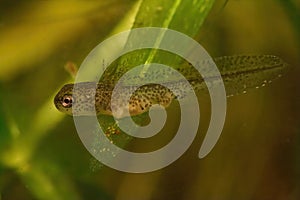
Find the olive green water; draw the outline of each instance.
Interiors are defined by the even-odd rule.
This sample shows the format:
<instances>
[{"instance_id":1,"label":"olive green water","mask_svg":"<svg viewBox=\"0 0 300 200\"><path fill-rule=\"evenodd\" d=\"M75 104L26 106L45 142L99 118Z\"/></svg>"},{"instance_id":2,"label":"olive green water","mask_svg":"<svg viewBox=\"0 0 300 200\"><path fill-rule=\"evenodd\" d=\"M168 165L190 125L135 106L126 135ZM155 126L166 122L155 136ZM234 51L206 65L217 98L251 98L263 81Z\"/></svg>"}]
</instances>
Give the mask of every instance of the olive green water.
<instances>
[{"instance_id":1,"label":"olive green water","mask_svg":"<svg viewBox=\"0 0 300 200\"><path fill-rule=\"evenodd\" d=\"M74 82L63 66L70 61L79 65L90 51L111 34L128 12L133 12L134 1L93 1L60 1L54 2L34 1L19 3L4 1L0 7L0 146L0 199L281 199L300 199L300 162L299 158L300 146L300 129L299 124L300 110L299 75L300 58L299 18L295 17L299 11L299 3L295 1L277 1L273 0L253 1L229 1L222 10L223 2L217 1L194 38L198 40L213 57L228 55L260 55L269 54L278 56L290 65L291 69L280 78L265 87L248 90L246 94L234 96L228 99L226 123L220 139L211 153L202 160L197 157L199 149L207 129L210 117L210 101L208 95L199 95L201 114L200 128L193 144L183 156L171 165L161 170L146 174L129 174L113 170L107 167L99 167L99 163L91 162L92 158L84 147L77 134L72 117L58 111L52 101L63 85ZM171 140L177 129L180 121L178 107L175 101L167 109L168 117L166 125L160 133L152 138L132 140L123 148L139 152L149 151L162 147ZM153 14L145 12L134 25L147 25L147 19L159 20L159 15L167 5L167 1L161 1ZM119 141L127 140L124 135L116 133L111 116L99 115L99 121L108 127L107 133ZM177 20L188 27L188 20L183 16L175 17L173 22ZM194 14L192 10L184 13L188 17ZM176 11L186 7L179 6Z\"/></svg>"}]
</instances>

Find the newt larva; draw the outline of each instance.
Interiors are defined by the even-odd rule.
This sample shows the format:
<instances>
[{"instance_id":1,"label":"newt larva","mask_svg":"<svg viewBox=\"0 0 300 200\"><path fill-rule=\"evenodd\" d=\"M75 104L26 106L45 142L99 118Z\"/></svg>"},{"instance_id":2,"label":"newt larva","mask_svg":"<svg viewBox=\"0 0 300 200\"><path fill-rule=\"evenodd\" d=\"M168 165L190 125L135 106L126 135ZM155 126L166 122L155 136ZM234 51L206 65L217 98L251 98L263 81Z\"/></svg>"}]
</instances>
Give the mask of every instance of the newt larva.
<instances>
[{"instance_id":1,"label":"newt larva","mask_svg":"<svg viewBox=\"0 0 300 200\"><path fill-rule=\"evenodd\" d=\"M288 65L279 57L271 55L236 55L234 56L226 56L218 57L213 59L217 66L221 74L225 87L227 96L232 96L237 94L244 93L250 88L257 88L271 82L278 77L282 76ZM80 96L75 99L72 96L74 84L70 84L64 85L55 97L54 102L57 109L62 112L71 115L91 115L93 105L96 111L97 115L101 114L112 115L111 100L112 92L115 85L107 82L92 83L94 82L83 82L78 83ZM153 104L158 104L164 107L168 107L172 101L179 97L174 95L172 91L176 90L182 96L184 96L185 88L183 88L180 80L167 82L168 88L158 84L148 84L140 87L132 94L128 104L127 102L120 102L120 105L128 106L129 110L131 116L141 114L148 111ZM177 70L181 72L187 79L193 87L196 93L204 92L206 87L204 80L195 69L187 69L180 66ZM118 95L124 95L132 86L125 84L121 91ZM75 102L79 105L77 110L72 111L72 106ZM97 88L95 92L95 84L97 84ZM209 77L213 79L215 77ZM126 116L118 116L122 117Z\"/></svg>"}]
</instances>

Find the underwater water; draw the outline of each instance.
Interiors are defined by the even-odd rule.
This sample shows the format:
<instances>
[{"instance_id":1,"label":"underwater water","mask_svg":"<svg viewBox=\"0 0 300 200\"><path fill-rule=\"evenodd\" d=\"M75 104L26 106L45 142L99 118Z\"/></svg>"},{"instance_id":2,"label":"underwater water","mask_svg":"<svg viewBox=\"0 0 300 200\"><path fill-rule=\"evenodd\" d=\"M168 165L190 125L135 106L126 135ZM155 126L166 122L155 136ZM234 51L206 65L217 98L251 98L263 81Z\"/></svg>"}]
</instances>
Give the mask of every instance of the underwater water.
<instances>
[{"instance_id":1,"label":"underwater water","mask_svg":"<svg viewBox=\"0 0 300 200\"><path fill-rule=\"evenodd\" d=\"M236 95L227 99L227 110L224 128L218 141L212 150L206 157L199 159L198 154L209 124L211 111L211 103L208 94L197 94L201 115L199 128L195 139L189 148L180 158L170 165L154 172L137 174L121 172L100 164L87 150L80 139L72 117L58 111L53 102L56 94L65 84L75 82L65 66L71 62L79 66L94 47L113 34L130 28L134 21L135 27L148 25L148 21L159 23L162 18L156 17L164 11L167 13L178 12L179 17L169 18L175 25L170 27L180 31L181 26L176 26L176 21L183 26L189 26L190 19L196 20L198 15L191 12L185 14L188 19L180 15L181 10L188 9L189 4L176 4L174 10L165 10L170 1L155 1L157 8L154 12L142 12L135 21L134 14L143 9L139 1L79 1L31 1L27 2L3 1L0 6L0 174L0 199L280 199L300 199L300 92L299 88L300 58L300 2L289 0L285 1L273 0L250 1L246 0L234 1L215 1L199 30L195 30L193 36L207 51L213 57L240 55L276 55L289 64L289 68L282 77L263 87L250 89L244 94ZM180 123L180 113L178 104L175 100L167 109L167 120L163 130L152 138L142 139L132 139L119 131L111 116L98 115L99 122L104 125L105 133L123 148L137 152L148 152L162 147L172 140ZM146 112L142 117L134 117L135 122L142 124L150 123ZM195 108L190 106L190 113L194 112Z\"/></svg>"}]
</instances>

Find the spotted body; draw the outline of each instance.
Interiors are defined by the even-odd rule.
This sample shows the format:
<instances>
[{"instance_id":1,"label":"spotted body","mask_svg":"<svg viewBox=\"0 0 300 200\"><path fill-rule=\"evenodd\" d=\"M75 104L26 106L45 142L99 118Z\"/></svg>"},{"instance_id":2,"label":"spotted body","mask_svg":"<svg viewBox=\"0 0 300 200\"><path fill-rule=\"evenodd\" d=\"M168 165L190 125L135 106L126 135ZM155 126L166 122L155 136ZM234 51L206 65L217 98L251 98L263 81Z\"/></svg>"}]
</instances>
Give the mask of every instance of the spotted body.
<instances>
[{"instance_id":1,"label":"spotted body","mask_svg":"<svg viewBox=\"0 0 300 200\"><path fill-rule=\"evenodd\" d=\"M128 109L131 116L147 112L152 105L157 104L167 108L175 98L182 98L186 96L186 89L182 83L182 80L175 80L170 82L164 83L165 86L158 84L147 84L138 88L131 94L128 102L120 100L122 95L127 95L134 85L127 84L121 87L115 97L116 101L111 101L112 95L115 85L106 81L97 83L91 82L87 82L77 83L76 88L76 95L73 95L74 84L65 84L55 97L54 102L57 109L65 113L72 115L92 115L96 110L96 115L101 114L112 115L112 108L118 111L116 117L125 117L123 110ZM281 76L286 69L287 65L283 60L275 56L269 55L252 56L245 55L241 56L226 56L213 59L220 71L226 90L227 96L230 96L241 93L245 93L248 88L257 88L271 82L274 79ZM218 78L211 76L203 78L194 68L185 66L185 67L174 68L184 75L191 85L196 93L205 91L206 86L205 82L214 83L221 82ZM158 74L163 77L165 72ZM79 105L74 108L74 104Z\"/></svg>"}]
</instances>

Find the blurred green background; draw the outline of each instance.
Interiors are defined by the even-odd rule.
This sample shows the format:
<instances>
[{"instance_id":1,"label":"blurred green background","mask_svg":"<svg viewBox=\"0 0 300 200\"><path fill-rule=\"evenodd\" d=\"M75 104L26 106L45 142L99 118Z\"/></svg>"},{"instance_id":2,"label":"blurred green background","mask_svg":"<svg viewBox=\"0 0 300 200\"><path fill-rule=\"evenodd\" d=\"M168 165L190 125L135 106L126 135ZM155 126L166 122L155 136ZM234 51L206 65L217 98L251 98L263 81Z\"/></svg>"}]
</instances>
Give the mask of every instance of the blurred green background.
<instances>
[{"instance_id":1,"label":"blurred green background","mask_svg":"<svg viewBox=\"0 0 300 200\"><path fill-rule=\"evenodd\" d=\"M298 77L300 70L300 0L254 0L178 1L138 1L130 0L92 1L74 0L52 1L17 1L1 0L0 5L0 199L273 199L300 199L300 81ZM251 90L247 94L229 98L226 123L220 139L211 153L203 159L198 159L198 152L209 122L210 105L208 97L200 97L201 119L199 131L193 144L181 158L166 168L148 174L130 174L116 171L105 166L99 168L81 142L77 134L72 117L64 115L56 110L53 104L53 98L56 93L65 83L72 82L72 78L64 68L67 62L73 62L79 66L90 51L103 40L113 34L131 28L133 24L136 28L150 25L168 27L181 31L197 39L213 57L240 54L273 54L279 56L291 65L291 69L284 76L267 87ZM134 141L128 144L131 149L139 149L161 142L153 140L145 144ZM172 7L175 13L169 26L161 15L172 11ZM175 129L172 123L168 126L169 130ZM175 112L172 105L168 112Z\"/></svg>"}]
</instances>

